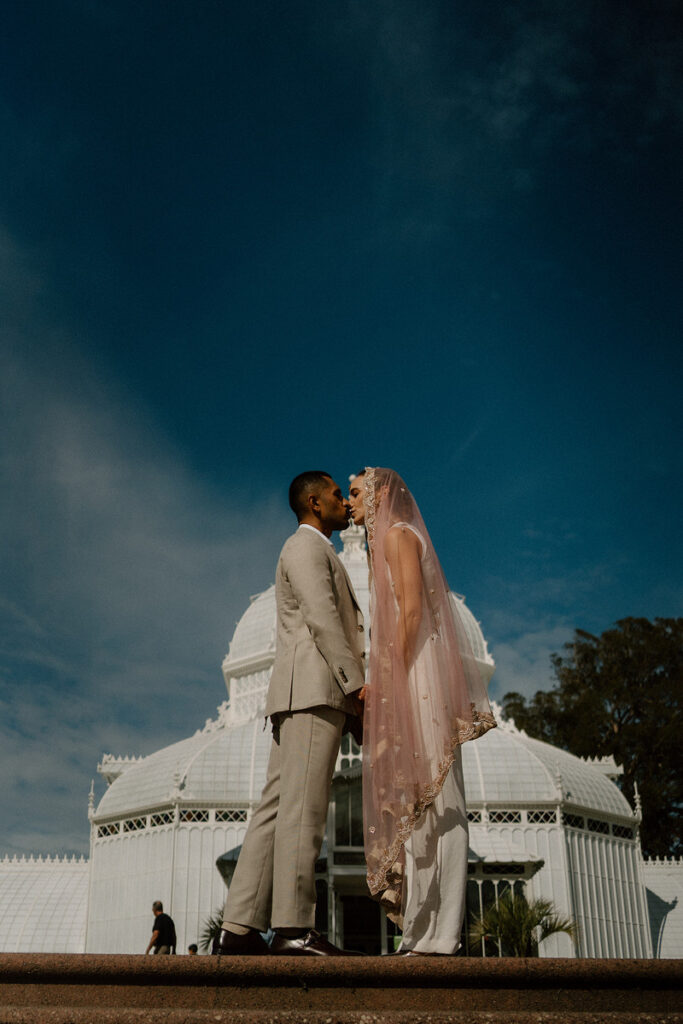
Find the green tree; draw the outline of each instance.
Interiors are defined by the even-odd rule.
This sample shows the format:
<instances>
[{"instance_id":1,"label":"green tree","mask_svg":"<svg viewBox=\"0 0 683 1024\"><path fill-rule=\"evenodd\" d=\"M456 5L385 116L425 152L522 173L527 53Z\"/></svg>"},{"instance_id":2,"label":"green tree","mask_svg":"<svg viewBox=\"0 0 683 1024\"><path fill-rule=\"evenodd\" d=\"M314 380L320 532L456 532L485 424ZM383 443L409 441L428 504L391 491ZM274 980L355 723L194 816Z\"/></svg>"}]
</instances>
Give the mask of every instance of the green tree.
<instances>
[{"instance_id":1,"label":"green tree","mask_svg":"<svg viewBox=\"0 0 683 1024\"><path fill-rule=\"evenodd\" d=\"M573 641L565 645L566 654L551 656L557 683L551 691L538 691L530 700L517 693L506 693L502 703L505 714L532 736L587 757L613 755L624 771L619 784L633 806L636 783L642 799L641 841L644 853L651 857L683 854L681 834L681 812L683 801L683 777L680 771L681 719L681 695L683 688L683 619L662 619L626 618L599 636L576 629Z\"/></svg>"},{"instance_id":2,"label":"green tree","mask_svg":"<svg viewBox=\"0 0 683 1024\"><path fill-rule=\"evenodd\" d=\"M537 957L539 943L551 935L564 932L575 942L577 934L577 927L571 920L559 918L551 901L539 898L529 903L524 894L508 890L486 909L481 916L475 918L470 927L468 936L470 945L475 947L488 941L499 944L504 956Z\"/></svg>"}]
</instances>

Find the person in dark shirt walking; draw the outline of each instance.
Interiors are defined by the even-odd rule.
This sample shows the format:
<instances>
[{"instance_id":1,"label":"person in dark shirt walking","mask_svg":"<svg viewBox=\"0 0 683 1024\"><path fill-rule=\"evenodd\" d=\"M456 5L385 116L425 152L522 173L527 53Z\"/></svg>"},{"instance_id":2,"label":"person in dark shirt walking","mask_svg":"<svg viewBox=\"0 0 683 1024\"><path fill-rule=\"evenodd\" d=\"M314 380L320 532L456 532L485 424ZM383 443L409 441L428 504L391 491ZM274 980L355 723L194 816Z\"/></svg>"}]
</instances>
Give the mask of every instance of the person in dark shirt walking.
<instances>
[{"instance_id":1,"label":"person in dark shirt walking","mask_svg":"<svg viewBox=\"0 0 683 1024\"><path fill-rule=\"evenodd\" d=\"M152 936L145 952L147 955L152 949L155 954L167 955L176 953L176 936L174 923L170 916L163 912L163 906L161 901L154 901L152 908L154 915L154 922Z\"/></svg>"}]
</instances>

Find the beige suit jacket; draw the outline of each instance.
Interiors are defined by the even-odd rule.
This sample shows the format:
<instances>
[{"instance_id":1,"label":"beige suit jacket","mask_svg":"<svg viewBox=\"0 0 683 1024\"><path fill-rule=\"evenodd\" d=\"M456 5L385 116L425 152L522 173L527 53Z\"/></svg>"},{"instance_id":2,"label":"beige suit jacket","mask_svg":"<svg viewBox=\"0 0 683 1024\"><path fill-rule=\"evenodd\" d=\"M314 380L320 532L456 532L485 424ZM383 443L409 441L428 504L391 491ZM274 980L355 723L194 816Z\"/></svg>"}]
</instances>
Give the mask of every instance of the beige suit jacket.
<instances>
[{"instance_id":1,"label":"beige suit jacket","mask_svg":"<svg viewBox=\"0 0 683 1024\"><path fill-rule=\"evenodd\" d=\"M287 711L304 709L323 705L352 713L354 708L350 695L360 689L364 683L365 638L363 617L346 570L331 545L313 530L301 528L284 543L276 571L277 635L275 658L266 703L265 716Z\"/></svg>"}]
</instances>

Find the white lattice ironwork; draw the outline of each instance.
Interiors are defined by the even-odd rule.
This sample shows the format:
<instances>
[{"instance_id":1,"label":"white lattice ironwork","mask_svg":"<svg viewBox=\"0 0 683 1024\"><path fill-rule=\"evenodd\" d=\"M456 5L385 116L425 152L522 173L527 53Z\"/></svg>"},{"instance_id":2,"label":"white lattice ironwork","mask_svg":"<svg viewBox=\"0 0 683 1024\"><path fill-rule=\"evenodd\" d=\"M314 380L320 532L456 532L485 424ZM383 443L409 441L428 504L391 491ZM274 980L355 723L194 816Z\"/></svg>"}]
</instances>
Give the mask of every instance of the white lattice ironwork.
<instances>
[{"instance_id":1,"label":"white lattice ironwork","mask_svg":"<svg viewBox=\"0 0 683 1024\"><path fill-rule=\"evenodd\" d=\"M179 819L181 823L190 823L194 822L201 823L209 821L209 811L206 809L190 809L186 808L179 811Z\"/></svg>"},{"instance_id":2,"label":"white lattice ironwork","mask_svg":"<svg viewBox=\"0 0 683 1024\"><path fill-rule=\"evenodd\" d=\"M158 812L150 815L150 827L156 827L173 824L175 816L173 811L164 811L162 812Z\"/></svg>"},{"instance_id":3,"label":"white lattice ironwork","mask_svg":"<svg viewBox=\"0 0 683 1024\"><path fill-rule=\"evenodd\" d=\"M111 822L113 823L108 823L98 826L97 833L98 838L101 838L120 834L121 822Z\"/></svg>"},{"instance_id":4,"label":"white lattice ironwork","mask_svg":"<svg viewBox=\"0 0 683 1024\"><path fill-rule=\"evenodd\" d=\"M124 833L127 833L141 830L146 828L147 824L147 818L146 817L137 817L124 820L122 824L122 829Z\"/></svg>"},{"instance_id":5,"label":"white lattice ironwork","mask_svg":"<svg viewBox=\"0 0 683 1024\"><path fill-rule=\"evenodd\" d=\"M557 819L557 815L555 810L529 810L527 813L527 822L531 824L547 824L555 822Z\"/></svg>"},{"instance_id":6,"label":"white lattice ironwork","mask_svg":"<svg viewBox=\"0 0 683 1024\"><path fill-rule=\"evenodd\" d=\"M490 823L504 824L509 823L521 823L521 810L491 810L488 815Z\"/></svg>"},{"instance_id":7,"label":"white lattice ironwork","mask_svg":"<svg viewBox=\"0 0 683 1024\"><path fill-rule=\"evenodd\" d=\"M247 810L242 808L238 809L224 809L216 810L215 815L215 822L246 822L247 818Z\"/></svg>"},{"instance_id":8,"label":"white lattice ironwork","mask_svg":"<svg viewBox=\"0 0 683 1024\"><path fill-rule=\"evenodd\" d=\"M237 678L231 677L229 682L230 696L230 715L233 721L247 721L256 717L263 712L270 674L270 668Z\"/></svg>"}]
</instances>

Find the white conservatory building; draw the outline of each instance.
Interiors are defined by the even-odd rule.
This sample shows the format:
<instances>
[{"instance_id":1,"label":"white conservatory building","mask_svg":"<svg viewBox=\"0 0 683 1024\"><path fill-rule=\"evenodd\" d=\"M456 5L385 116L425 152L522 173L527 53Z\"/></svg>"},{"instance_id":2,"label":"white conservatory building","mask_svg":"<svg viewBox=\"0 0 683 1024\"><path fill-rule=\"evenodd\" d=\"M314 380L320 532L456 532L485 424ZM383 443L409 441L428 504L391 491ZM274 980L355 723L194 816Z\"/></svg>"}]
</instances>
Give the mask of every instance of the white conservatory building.
<instances>
[{"instance_id":1,"label":"white conservatory building","mask_svg":"<svg viewBox=\"0 0 683 1024\"><path fill-rule=\"evenodd\" d=\"M89 860L17 858L0 860L0 951L53 952L143 952L151 932L151 902L159 898L176 923L179 953L200 938L205 921L221 907L250 814L257 803L264 782L271 737L262 713L275 646L275 595L272 587L253 599L236 628L223 667L229 697L216 716L192 736L142 759L104 756L98 770L110 785L96 808L91 791L89 810L91 837ZM643 862L638 835L640 808L631 808L614 781L620 771L611 759L586 761L528 736L496 711L500 727L463 746L463 764L470 828L468 910L476 913L510 886L552 900L560 915L572 918L579 927L576 947L566 935L552 936L541 945L541 956L642 957L683 955L683 884L680 861ZM368 897L365 882L359 751L347 735L340 752L325 840L317 867L318 925L334 941L373 954L393 949L393 929L380 907ZM363 533L353 526L345 532L342 557L366 616L369 596ZM462 599L454 595L483 675L489 680L495 667L480 628ZM44 927L53 918L60 928Z\"/></svg>"}]
</instances>

